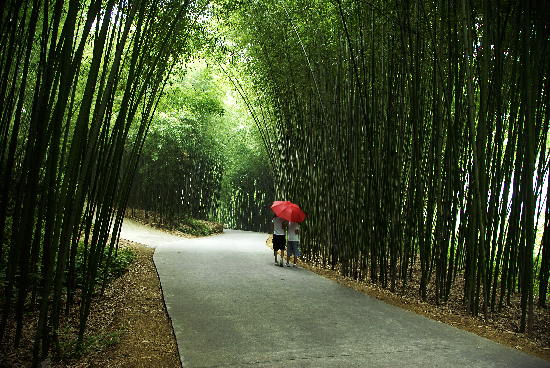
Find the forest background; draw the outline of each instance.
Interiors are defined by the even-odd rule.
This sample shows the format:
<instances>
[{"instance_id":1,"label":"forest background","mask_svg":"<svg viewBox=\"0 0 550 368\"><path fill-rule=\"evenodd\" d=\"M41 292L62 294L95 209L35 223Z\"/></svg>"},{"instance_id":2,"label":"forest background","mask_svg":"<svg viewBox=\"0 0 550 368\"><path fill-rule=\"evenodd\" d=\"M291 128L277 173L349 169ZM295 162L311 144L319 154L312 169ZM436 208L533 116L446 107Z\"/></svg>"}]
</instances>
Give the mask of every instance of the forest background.
<instances>
[{"instance_id":1,"label":"forest background","mask_svg":"<svg viewBox=\"0 0 550 368\"><path fill-rule=\"evenodd\" d=\"M0 343L19 344L24 311L36 310L34 362L59 349L59 316L73 308L80 308L79 345L83 342L91 298L103 290L119 252L117 235L125 214L132 211L177 228L194 219L215 220L237 229L269 232L272 213L269 208L274 198L298 203L307 214L301 237L302 254L308 262L337 269L344 277L375 282L393 291L404 290L417 267L420 271L419 296L445 304L458 280L464 280L462 299L466 313L488 317L506 310L513 295L521 294L520 332L533 330L533 310L547 306L550 265L550 204L547 200L550 156L548 137L550 6L547 1L480 0L312 1L233 1L13 0L0 4L0 155L1 194L0 202L0 279L2 310ZM12 317L16 324L12 337L4 332Z\"/></svg>"}]
</instances>

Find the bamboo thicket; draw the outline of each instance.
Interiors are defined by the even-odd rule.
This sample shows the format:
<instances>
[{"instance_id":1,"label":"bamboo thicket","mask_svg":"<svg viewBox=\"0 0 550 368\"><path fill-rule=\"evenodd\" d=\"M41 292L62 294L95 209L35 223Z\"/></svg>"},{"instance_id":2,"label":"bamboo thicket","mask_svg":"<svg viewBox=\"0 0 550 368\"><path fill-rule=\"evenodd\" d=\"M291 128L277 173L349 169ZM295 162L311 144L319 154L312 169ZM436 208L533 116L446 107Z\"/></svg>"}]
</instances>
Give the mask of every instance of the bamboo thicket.
<instances>
[{"instance_id":1,"label":"bamboo thicket","mask_svg":"<svg viewBox=\"0 0 550 368\"><path fill-rule=\"evenodd\" d=\"M195 4L188 1L182 3L138 1L93 0L85 4L75 0L39 1L2 1L0 24L0 60L0 153L1 196L0 209L0 270L2 315L0 326L0 341L19 346L25 311L40 311L35 331L33 366L48 355L51 347L60 354L59 330L61 313L72 310L77 279L75 260L82 238L85 251L81 288L80 319L78 346L82 345L86 323L98 278L106 280L110 260L116 251L118 235L137 158L167 73L179 56L184 54ZM131 127L138 132L132 142L134 149L126 160L124 150ZM15 315L16 330L13 336L6 335L6 324ZM98 264L108 263L103 275L98 274Z\"/></svg>"},{"instance_id":2,"label":"bamboo thicket","mask_svg":"<svg viewBox=\"0 0 550 368\"><path fill-rule=\"evenodd\" d=\"M406 286L416 266L420 269L420 295L440 303L448 300L457 278L465 279L464 304L471 315L485 314L503 309L511 293L522 292L524 319L533 309L533 295L538 295L538 305L545 305L548 283L548 207L546 203L549 161L548 127L549 123L548 52L550 9L547 2L530 0L521 2L503 0L426 2L421 0L401 0L393 2L319 1L269 1L252 4L239 19L246 32L248 59L255 76L255 87L265 97L264 110L269 110L271 119L264 119L260 127L269 133L266 148L273 151L273 169L276 197L298 203L306 213L301 242L305 258L340 269L344 275L360 279L370 279L393 289ZM533 328L522 319L522 330ZM539 280L539 290L534 290L534 280Z\"/></svg>"}]
</instances>

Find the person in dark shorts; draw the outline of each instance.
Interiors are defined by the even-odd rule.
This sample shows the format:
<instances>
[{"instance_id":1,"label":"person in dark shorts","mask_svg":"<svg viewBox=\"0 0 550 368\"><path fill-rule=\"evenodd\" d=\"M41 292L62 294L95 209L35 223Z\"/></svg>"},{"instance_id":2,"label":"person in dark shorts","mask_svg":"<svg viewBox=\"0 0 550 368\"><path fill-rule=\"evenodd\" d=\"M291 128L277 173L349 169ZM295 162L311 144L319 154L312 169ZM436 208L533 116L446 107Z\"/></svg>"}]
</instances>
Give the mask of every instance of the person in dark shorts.
<instances>
[{"instance_id":1,"label":"person in dark shorts","mask_svg":"<svg viewBox=\"0 0 550 368\"><path fill-rule=\"evenodd\" d=\"M275 265L282 267L283 265L284 254L286 246L286 239L285 234L286 222L284 219L274 216L272 221L273 229L273 246L275 261ZM281 252L281 258L279 263L278 259L278 253L279 249Z\"/></svg>"}]
</instances>

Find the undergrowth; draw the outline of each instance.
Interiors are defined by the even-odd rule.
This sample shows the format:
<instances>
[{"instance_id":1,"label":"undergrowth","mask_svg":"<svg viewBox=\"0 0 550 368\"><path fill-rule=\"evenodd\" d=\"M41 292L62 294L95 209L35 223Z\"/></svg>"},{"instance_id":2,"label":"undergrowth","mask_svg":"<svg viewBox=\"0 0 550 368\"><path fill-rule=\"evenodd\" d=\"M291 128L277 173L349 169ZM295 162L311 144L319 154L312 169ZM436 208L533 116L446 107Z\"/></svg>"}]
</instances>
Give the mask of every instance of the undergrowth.
<instances>
[{"instance_id":1,"label":"undergrowth","mask_svg":"<svg viewBox=\"0 0 550 368\"><path fill-rule=\"evenodd\" d=\"M102 351L111 346L120 342L120 335L124 332L125 328L110 332L100 332L98 335L88 336L83 340L81 347L77 346L77 342L78 330L71 326L65 326L59 334L61 357L64 358L69 358L78 357L93 351Z\"/></svg>"},{"instance_id":2,"label":"undergrowth","mask_svg":"<svg viewBox=\"0 0 550 368\"><path fill-rule=\"evenodd\" d=\"M207 225L197 220L190 218L182 220L180 227L177 228L180 232L197 236L207 236L213 233Z\"/></svg>"},{"instance_id":3,"label":"undergrowth","mask_svg":"<svg viewBox=\"0 0 550 368\"><path fill-rule=\"evenodd\" d=\"M130 248L119 248L118 251L113 250L109 267L107 270L109 279L119 276L129 269L130 264L136 259L136 254L134 250ZM86 274L89 262L89 256L88 249L86 249L84 241L78 243L78 248L75 260L75 284L77 288L82 288L85 284ZM98 283L102 282L104 274L106 271L106 261L108 257L108 253L109 249L106 247L101 258L101 262L98 267L95 282Z\"/></svg>"}]
</instances>

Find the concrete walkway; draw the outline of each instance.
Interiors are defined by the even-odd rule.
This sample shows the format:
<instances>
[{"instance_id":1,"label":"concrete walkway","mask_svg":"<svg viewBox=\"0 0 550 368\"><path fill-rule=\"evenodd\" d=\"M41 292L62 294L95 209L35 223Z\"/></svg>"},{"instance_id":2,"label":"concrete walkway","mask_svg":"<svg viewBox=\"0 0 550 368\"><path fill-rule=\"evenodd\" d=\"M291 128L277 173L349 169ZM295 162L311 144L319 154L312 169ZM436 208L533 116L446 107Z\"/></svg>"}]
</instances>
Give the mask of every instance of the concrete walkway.
<instances>
[{"instance_id":1,"label":"concrete walkway","mask_svg":"<svg viewBox=\"0 0 550 368\"><path fill-rule=\"evenodd\" d=\"M268 234L227 230L223 234L204 238L186 239L147 228L126 219L121 234L122 238L155 247L154 259L160 278L166 305L176 336L183 367L493 367L550 367L550 363L458 329L389 305L301 268L281 268L274 265L273 251L265 245Z\"/></svg>"}]
</instances>

